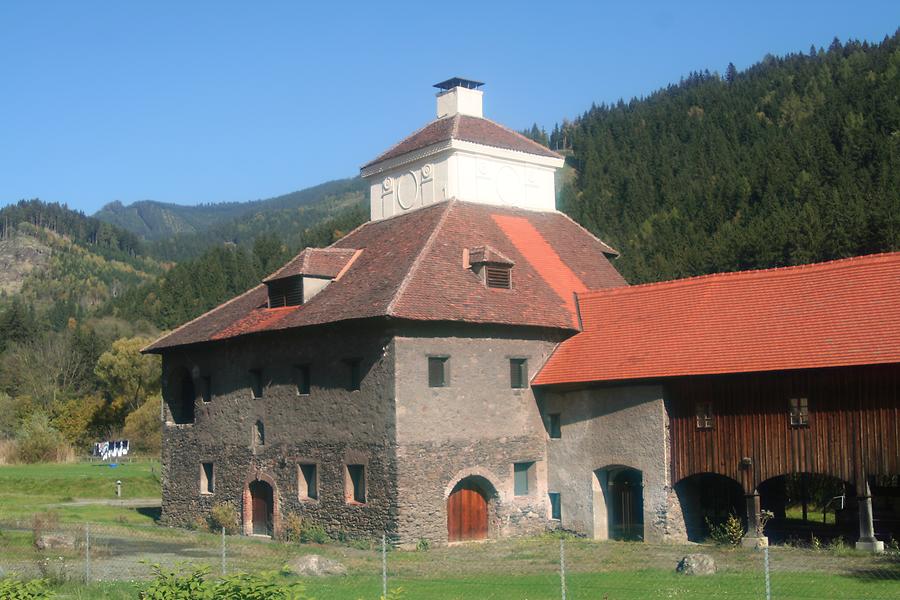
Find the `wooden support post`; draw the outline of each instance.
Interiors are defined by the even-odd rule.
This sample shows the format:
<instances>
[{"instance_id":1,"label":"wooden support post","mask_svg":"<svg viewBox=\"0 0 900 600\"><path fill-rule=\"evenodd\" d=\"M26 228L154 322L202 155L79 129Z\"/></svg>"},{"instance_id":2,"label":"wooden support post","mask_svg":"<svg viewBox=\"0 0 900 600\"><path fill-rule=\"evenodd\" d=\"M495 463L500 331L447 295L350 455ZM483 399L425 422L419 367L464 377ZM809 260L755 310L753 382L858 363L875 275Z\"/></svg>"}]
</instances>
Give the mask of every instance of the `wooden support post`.
<instances>
[{"instance_id":1,"label":"wooden support post","mask_svg":"<svg viewBox=\"0 0 900 600\"><path fill-rule=\"evenodd\" d=\"M760 527L760 498L758 493L755 489L752 493L745 496L747 516L747 530L742 540L741 545L745 547L762 548L768 546L768 538L759 531Z\"/></svg>"},{"instance_id":2,"label":"wooden support post","mask_svg":"<svg viewBox=\"0 0 900 600\"><path fill-rule=\"evenodd\" d=\"M862 477L857 483L857 498L859 519L860 537L856 544L857 550L864 550L879 553L884 551L884 543L875 539L871 492L867 477Z\"/></svg>"}]
</instances>

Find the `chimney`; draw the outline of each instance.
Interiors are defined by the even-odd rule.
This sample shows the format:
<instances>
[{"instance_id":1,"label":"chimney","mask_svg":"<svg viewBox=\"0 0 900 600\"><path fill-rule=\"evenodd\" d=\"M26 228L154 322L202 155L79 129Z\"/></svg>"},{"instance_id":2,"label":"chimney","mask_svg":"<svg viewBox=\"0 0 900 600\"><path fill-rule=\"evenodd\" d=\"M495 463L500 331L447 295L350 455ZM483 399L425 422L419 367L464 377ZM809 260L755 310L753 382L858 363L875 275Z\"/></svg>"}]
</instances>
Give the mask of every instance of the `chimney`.
<instances>
[{"instance_id":1,"label":"chimney","mask_svg":"<svg viewBox=\"0 0 900 600\"><path fill-rule=\"evenodd\" d=\"M483 92L477 88L485 85L481 82L456 77L433 85L440 90L437 95L437 118L451 117L460 114L483 118Z\"/></svg>"}]
</instances>

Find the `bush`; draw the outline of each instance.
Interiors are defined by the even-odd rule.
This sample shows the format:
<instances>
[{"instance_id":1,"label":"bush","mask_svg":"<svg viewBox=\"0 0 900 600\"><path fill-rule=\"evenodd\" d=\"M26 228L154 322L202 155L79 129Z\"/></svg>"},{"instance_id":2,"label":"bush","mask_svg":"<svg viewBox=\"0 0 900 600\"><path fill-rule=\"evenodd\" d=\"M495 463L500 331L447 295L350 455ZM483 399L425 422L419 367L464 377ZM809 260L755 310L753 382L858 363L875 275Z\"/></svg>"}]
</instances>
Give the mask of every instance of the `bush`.
<instances>
[{"instance_id":1,"label":"bush","mask_svg":"<svg viewBox=\"0 0 900 600\"><path fill-rule=\"evenodd\" d=\"M140 594L141 600L303 600L303 585L297 582L290 583L282 581L276 581L274 575L257 575L239 574L212 581L206 579L208 568L202 568L191 570L164 570L158 565L153 565L154 579Z\"/></svg>"},{"instance_id":2,"label":"bush","mask_svg":"<svg viewBox=\"0 0 900 600\"><path fill-rule=\"evenodd\" d=\"M295 513L288 513L283 521L282 536L285 541L304 543L316 543L323 544L330 543L332 539L321 525L316 524L302 518Z\"/></svg>"},{"instance_id":3,"label":"bush","mask_svg":"<svg viewBox=\"0 0 900 600\"><path fill-rule=\"evenodd\" d=\"M718 524L714 524L707 518L706 523L710 533L710 538L716 543L720 545L733 546L739 545L744 534L744 529L740 519L732 513L728 517L724 522Z\"/></svg>"},{"instance_id":4,"label":"bush","mask_svg":"<svg viewBox=\"0 0 900 600\"><path fill-rule=\"evenodd\" d=\"M157 456L159 456L161 449L161 398L157 396L151 396L125 418L123 434L133 445L136 450Z\"/></svg>"},{"instance_id":5,"label":"bush","mask_svg":"<svg viewBox=\"0 0 900 600\"><path fill-rule=\"evenodd\" d=\"M210 513L209 522L210 528L212 532L219 532L224 528L227 535L234 535L240 532L240 521L238 513L235 507L229 503L217 503L212 508Z\"/></svg>"},{"instance_id":6,"label":"bush","mask_svg":"<svg viewBox=\"0 0 900 600\"><path fill-rule=\"evenodd\" d=\"M424 552L430 550L430 543L428 539L422 538L417 542L416 546L416 550Z\"/></svg>"},{"instance_id":7,"label":"bush","mask_svg":"<svg viewBox=\"0 0 900 600\"><path fill-rule=\"evenodd\" d=\"M64 438L60 432L51 426L48 416L44 412L37 411L23 422L16 439L16 457L19 462L29 463L46 462L72 462L74 458L74 451Z\"/></svg>"},{"instance_id":8,"label":"bush","mask_svg":"<svg viewBox=\"0 0 900 600\"><path fill-rule=\"evenodd\" d=\"M55 593L50 590L46 582L42 580L21 581L10 577L0 579L0 598L7 600L43 600L50 599L55 597Z\"/></svg>"}]
</instances>

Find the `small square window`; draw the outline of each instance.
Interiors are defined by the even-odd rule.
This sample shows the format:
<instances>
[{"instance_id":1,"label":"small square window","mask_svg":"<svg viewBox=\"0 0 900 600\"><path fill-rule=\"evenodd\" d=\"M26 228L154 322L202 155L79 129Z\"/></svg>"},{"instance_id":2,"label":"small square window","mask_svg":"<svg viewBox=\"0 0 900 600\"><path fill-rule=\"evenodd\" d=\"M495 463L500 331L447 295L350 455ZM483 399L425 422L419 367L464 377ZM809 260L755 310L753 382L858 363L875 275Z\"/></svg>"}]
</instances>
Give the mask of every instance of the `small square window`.
<instances>
[{"instance_id":1,"label":"small square window","mask_svg":"<svg viewBox=\"0 0 900 600\"><path fill-rule=\"evenodd\" d=\"M201 463L200 478L200 488L201 494L213 494L215 489L214 470L212 462Z\"/></svg>"},{"instance_id":2,"label":"small square window","mask_svg":"<svg viewBox=\"0 0 900 600\"><path fill-rule=\"evenodd\" d=\"M517 496L524 496L529 494L534 484L534 462L525 462L521 463L514 463L514 494Z\"/></svg>"},{"instance_id":3,"label":"small square window","mask_svg":"<svg viewBox=\"0 0 900 600\"><path fill-rule=\"evenodd\" d=\"M561 439L561 413L552 413L547 415L547 424L548 434L551 439Z\"/></svg>"},{"instance_id":4,"label":"small square window","mask_svg":"<svg viewBox=\"0 0 900 600\"><path fill-rule=\"evenodd\" d=\"M211 376L201 376L201 397L203 403L207 403L211 402L212 398L212 383Z\"/></svg>"},{"instance_id":5,"label":"small square window","mask_svg":"<svg viewBox=\"0 0 900 600\"><path fill-rule=\"evenodd\" d=\"M345 497L347 502L358 504L364 504L366 500L365 466L357 464L355 465L346 465Z\"/></svg>"},{"instance_id":6,"label":"small square window","mask_svg":"<svg viewBox=\"0 0 900 600\"><path fill-rule=\"evenodd\" d=\"M299 465L298 470L298 478L299 498L302 500L318 500L318 482L317 465L312 463Z\"/></svg>"},{"instance_id":7,"label":"small square window","mask_svg":"<svg viewBox=\"0 0 900 600\"><path fill-rule=\"evenodd\" d=\"M428 377L429 387L447 387L449 384L449 357L443 356L430 356L428 359Z\"/></svg>"},{"instance_id":8,"label":"small square window","mask_svg":"<svg viewBox=\"0 0 900 600\"><path fill-rule=\"evenodd\" d=\"M251 392L251 398L258 399L263 397L263 384L262 369L253 369L249 371Z\"/></svg>"},{"instance_id":9,"label":"small square window","mask_svg":"<svg viewBox=\"0 0 900 600\"><path fill-rule=\"evenodd\" d=\"M809 426L809 419L808 398L803 397L801 398L792 398L789 400L790 414L790 425L796 427Z\"/></svg>"},{"instance_id":10,"label":"small square window","mask_svg":"<svg viewBox=\"0 0 900 600\"><path fill-rule=\"evenodd\" d=\"M561 520L561 516L560 495L558 492L549 492L549 497L551 512L551 520Z\"/></svg>"},{"instance_id":11,"label":"small square window","mask_svg":"<svg viewBox=\"0 0 900 600\"><path fill-rule=\"evenodd\" d=\"M713 405L712 402L700 402L696 404L696 425L698 429L712 429L714 421Z\"/></svg>"},{"instance_id":12,"label":"small square window","mask_svg":"<svg viewBox=\"0 0 900 600\"><path fill-rule=\"evenodd\" d=\"M309 395L311 386L310 374L310 365L306 364L295 366L294 373L297 392L297 395Z\"/></svg>"},{"instance_id":13,"label":"small square window","mask_svg":"<svg viewBox=\"0 0 900 600\"><path fill-rule=\"evenodd\" d=\"M527 359L523 358L510 358L510 387L514 389L519 389L526 388L528 384L528 374Z\"/></svg>"},{"instance_id":14,"label":"small square window","mask_svg":"<svg viewBox=\"0 0 900 600\"><path fill-rule=\"evenodd\" d=\"M361 359L346 359L344 362L347 368L348 384L347 391L356 391L360 390L362 377L361 366Z\"/></svg>"}]
</instances>

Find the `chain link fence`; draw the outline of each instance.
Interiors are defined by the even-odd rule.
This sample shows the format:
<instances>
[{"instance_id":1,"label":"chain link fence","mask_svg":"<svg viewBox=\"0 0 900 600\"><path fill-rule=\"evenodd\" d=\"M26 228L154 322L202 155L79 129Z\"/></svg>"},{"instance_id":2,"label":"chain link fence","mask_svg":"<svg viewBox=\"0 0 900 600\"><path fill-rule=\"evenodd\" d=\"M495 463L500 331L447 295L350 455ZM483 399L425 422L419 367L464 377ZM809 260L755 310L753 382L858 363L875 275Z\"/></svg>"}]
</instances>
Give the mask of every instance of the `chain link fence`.
<instances>
[{"instance_id":1,"label":"chain link fence","mask_svg":"<svg viewBox=\"0 0 900 600\"><path fill-rule=\"evenodd\" d=\"M398 550L382 539L318 545L280 542L269 539L148 526L58 523L37 515L34 520L0 523L0 574L45 579L64 590L88 590L70 597L101 598L137 598L138 589L153 576L153 565L165 570L207 569L210 577L239 573L267 574L285 581L303 580L308 595L318 600L398 598L433 599L520 599L607 600L658 598L835 599L900 599L900 552L892 548L882 554L859 553L849 545L835 544L825 547L777 546L760 550L709 545L658 545L635 542L600 542L565 536L510 539L436 547L421 541L416 549ZM106 595L105 589L116 589L118 595Z\"/></svg>"}]
</instances>

